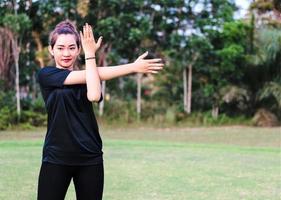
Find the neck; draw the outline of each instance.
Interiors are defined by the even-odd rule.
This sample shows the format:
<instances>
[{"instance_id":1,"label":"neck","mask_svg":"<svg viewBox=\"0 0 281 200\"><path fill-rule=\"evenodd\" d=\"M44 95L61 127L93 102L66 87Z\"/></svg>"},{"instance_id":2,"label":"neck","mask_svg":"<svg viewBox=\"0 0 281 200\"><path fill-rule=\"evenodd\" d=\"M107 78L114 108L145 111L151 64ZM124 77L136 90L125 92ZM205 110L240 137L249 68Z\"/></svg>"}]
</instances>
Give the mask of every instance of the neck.
<instances>
[{"instance_id":1,"label":"neck","mask_svg":"<svg viewBox=\"0 0 281 200\"><path fill-rule=\"evenodd\" d=\"M68 67L64 67L57 65L56 66L57 68L62 69L66 69L72 71L73 71L73 66Z\"/></svg>"}]
</instances>

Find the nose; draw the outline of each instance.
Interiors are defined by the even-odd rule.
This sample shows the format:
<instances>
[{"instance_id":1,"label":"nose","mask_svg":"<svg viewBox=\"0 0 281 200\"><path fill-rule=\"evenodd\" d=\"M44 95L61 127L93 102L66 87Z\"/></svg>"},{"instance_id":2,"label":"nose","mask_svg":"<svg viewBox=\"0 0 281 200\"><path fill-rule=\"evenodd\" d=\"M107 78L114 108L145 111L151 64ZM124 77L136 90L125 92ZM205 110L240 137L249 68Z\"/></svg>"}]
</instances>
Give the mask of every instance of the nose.
<instances>
[{"instance_id":1,"label":"nose","mask_svg":"<svg viewBox=\"0 0 281 200\"><path fill-rule=\"evenodd\" d=\"M63 56L69 56L70 54L69 50L67 49L66 48L63 52Z\"/></svg>"}]
</instances>

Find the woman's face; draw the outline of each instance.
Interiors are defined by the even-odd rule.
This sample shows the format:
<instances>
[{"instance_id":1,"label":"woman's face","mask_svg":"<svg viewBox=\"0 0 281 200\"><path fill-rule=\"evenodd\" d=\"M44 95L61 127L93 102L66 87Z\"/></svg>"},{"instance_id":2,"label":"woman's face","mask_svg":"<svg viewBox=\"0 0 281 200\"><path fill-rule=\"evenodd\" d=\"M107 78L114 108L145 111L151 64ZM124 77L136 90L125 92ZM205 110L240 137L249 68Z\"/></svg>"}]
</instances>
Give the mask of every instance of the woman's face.
<instances>
[{"instance_id":1,"label":"woman's face","mask_svg":"<svg viewBox=\"0 0 281 200\"><path fill-rule=\"evenodd\" d=\"M56 65L56 67L61 68L66 68L72 70L77 57L79 55L80 51L80 50L77 46L75 38L75 36L71 34L59 34L53 48L50 46L49 45L49 50L52 55L53 55Z\"/></svg>"}]
</instances>

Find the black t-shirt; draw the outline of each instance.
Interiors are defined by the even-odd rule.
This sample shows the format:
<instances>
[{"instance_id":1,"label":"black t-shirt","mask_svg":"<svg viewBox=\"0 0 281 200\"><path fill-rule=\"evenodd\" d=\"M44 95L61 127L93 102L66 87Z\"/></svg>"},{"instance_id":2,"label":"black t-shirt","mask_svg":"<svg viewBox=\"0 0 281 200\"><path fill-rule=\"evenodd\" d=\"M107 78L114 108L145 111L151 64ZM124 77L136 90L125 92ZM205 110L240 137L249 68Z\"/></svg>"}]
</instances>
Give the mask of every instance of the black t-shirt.
<instances>
[{"instance_id":1,"label":"black t-shirt","mask_svg":"<svg viewBox=\"0 0 281 200\"><path fill-rule=\"evenodd\" d=\"M66 85L63 84L66 78L71 71L54 67L43 67L38 73L38 79L48 115L48 124L43 151L43 162L49 162L57 164L70 165L89 165L98 164L103 162L102 153L102 141L100 136L96 119L93 111L92 104L87 98L87 91L86 84Z\"/></svg>"}]
</instances>

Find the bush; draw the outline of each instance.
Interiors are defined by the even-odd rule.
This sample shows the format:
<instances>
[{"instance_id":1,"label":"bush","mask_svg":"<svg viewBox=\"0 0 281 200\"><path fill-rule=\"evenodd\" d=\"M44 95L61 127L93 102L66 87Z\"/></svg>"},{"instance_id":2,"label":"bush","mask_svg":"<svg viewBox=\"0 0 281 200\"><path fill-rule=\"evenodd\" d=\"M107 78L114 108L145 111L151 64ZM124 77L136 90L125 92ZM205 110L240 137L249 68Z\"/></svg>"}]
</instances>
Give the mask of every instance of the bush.
<instances>
[{"instance_id":1,"label":"bush","mask_svg":"<svg viewBox=\"0 0 281 200\"><path fill-rule=\"evenodd\" d=\"M218 116L218 118L213 118L211 112L193 112L192 114L188 115L184 113L181 113L180 120L181 121L177 121L181 124L184 124L190 126L210 126L229 125L242 125L240 124L247 125L251 125L251 119L244 116L232 117L230 117L223 113Z\"/></svg>"},{"instance_id":2,"label":"bush","mask_svg":"<svg viewBox=\"0 0 281 200\"><path fill-rule=\"evenodd\" d=\"M105 104L103 116L102 118L109 122L121 122L130 123L137 120L137 114L135 110L135 106L132 101L128 102L119 100L110 100L112 101L105 102ZM96 113L98 113L98 109L96 106L95 109Z\"/></svg>"},{"instance_id":3,"label":"bush","mask_svg":"<svg viewBox=\"0 0 281 200\"><path fill-rule=\"evenodd\" d=\"M0 88L1 89L0 94L0 130L2 130L6 129L14 123L16 122L16 116L15 109L16 111L15 104L15 93L10 91L5 91L4 89Z\"/></svg>"},{"instance_id":4,"label":"bush","mask_svg":"<svg viewBox=\"0 0 281 200\"><path fill-rule=\"evenodd\" d=\"M29 129L33 126L37 127L40 126L46 126L47 124L47 116L44 102L42 97L41 96L34 100L27 98L21 100L22 104L22 111L20 120L21 126L22 127L25 129Z\"/></svg>"},{"instance_id":5,"label":"bush","mask_svg":"<svg viewBox=\"0 0 281 200\"><path fill-rule=\"evenodd\" d=\"M280 124L276 115L275 115L271 112L270 111L263 108L261 109L259 109L255 114L252 120L255 126L268 127L279 126Z\"/></svg>"},{"instance_id":6,"label":"bush","mask_svg":"<svg viewBox=\"0 0 281 200\"><path fill-rule=\"evenodd\" d=\"M30 110L26 111L23 111L22 113L20 122L23 123L27 123L33 126L46 126L47 124L47 115L45 114L39 113L41 112L37 112Z\"/></svg>"},{"instance_id":7,"label":"bush","mask_svg":"<svg viewBox=\"0 0 281 200\"><path fill-rule=\"evenodd\" d=\"M0 109L0 130L4 130L6 129L14 123L15 123L16 119L16 113L12 111L9 107L5 106L4 107Z\"/></svg>"}]
</instances>

